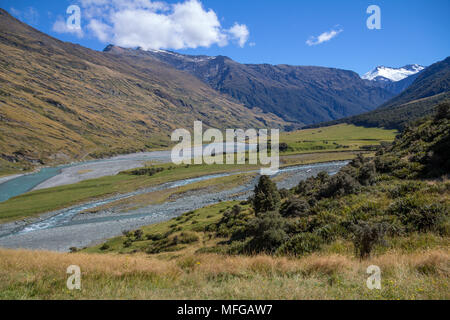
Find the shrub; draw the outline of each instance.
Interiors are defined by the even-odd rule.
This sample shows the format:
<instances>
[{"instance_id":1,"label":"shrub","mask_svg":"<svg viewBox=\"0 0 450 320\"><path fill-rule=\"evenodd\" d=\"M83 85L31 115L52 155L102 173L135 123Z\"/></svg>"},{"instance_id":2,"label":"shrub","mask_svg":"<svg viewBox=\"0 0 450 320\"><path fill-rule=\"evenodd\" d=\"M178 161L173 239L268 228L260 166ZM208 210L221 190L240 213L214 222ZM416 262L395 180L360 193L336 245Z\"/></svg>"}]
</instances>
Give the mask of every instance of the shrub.
<instances>
[{"instance_id":1,"label":"shrub","mask_svg":"<svg viewBox=\"0 0 450 320\"><path fill-rule=\"evenodd\" d=\"M311 233L301 233L294 236L283 244L277 251L278 254L297 255L303 255L311 253L320 250L323 244L323 239L319 235Z\"/></svg>"},{"instance_id":2,"label":"shrub","mask_svg":"<svg viewBox=\"0 0 450 320\"><path fill-rule=\"evenodd\" d=\"M335 175L331 177L329 182L320 190L320 197L325 198L329 198L337 196L342 196L356 193L360 189L360 184L350 175L342 171Z\"/></svg>"},{"instance_id":3,"label":"shrub","mask_svg":"<svg viewBox=\"0 0 450 320\"><path fill-rule=\"evenodd\" d=\"M450 104L449 102L445 102L443 103L442 103L436 107L436 113L434 119L435 122L437 122L444 119L450 119Z\"/></svg>"},{"instance_id":4,"label":"shrub","mask_svg":"<svg viewBox=\"0 0 450 320\"><path fill-rule=\"evenodd\" d=\"M279 192L281 199L285 199L290 197L289 196L291 195L291 193L288 189L284 188L282 189L280 189Z\"/></svg>"},{"instance_id":5,"label":"shrub","mask_svg":"<svg viewBox=\"0 0 450 320\"><path fill-rule=\"evenodd\" d=\"M253 207L256 213L266 212L275 210L278 208L280 201L280 195L277 188L275 183L267 176L261 176L258 185L255 187L253 201Z\"/></svg>"},{"instance_id":6,"label":"shrub","mask_svg":"<svg viewBox=\"0 0 450 320\"><path fill-rule=\"evenodd\" d=\"M425 205L419 208L414 209L408 214L402 214L400 218L403 224L405 224L410 231L426 232L431 231L438 231L445 219L445 216L448 215L448 211L445 206L438 203L429 205Z\"/></svg>"},{"instance_id":7,"label":"shrub","mask_svg":"<svg viewBox=\"0 0 450 320\"><path fill-rule=\"evenodd\" d=\"M361 167L359 171L358 178L359 183L366 186L371 185L373 185L375 181L376 171L375 164L371 162L370 162Z\"/></svg>"},{"instance_id":8,"label":"shrub","mask_svg":"<svg viewBox=\"0 0 450 320\"><path fill-rule=\"evenodd\" d=\"M141 176L145 175L152 176L156 174L157 173L164 171L164 168L159 168L152 167L148 168L143 168L137 169L130 171L131 176L132 175Z\"/></svg>"},{"instance_id":9,"label":"shrub","mask_svg":"<svg viewBox=\"0 0 450 320\"><path fill-rule=\"evenodd\" d=\"M146 236L147 240L158 241L164 239L164 235L157 233L159 234L150 234Z\"/></svg>"},{"instance_id":10,"label":"shrub","mask_svg":"<svg viewBox=\"0 0 450 320\"><path fill-rule=\"evenodd\" d=\"M231 241L242 239L246 237L245 232L245 228L250 215L246 212L244 212L240 206L236 205L231 210L224 212L223 216L219 222L212 227L211 231L216 230L217 236L222 237L231 237Z\"/></svg>"},{"instance_id":11,"label":"shrub","mask_svg":"<svg viewBox=\"0 0 450 320\"><path fill-rule=\"evenodd\" d=\"M132 246L132 240L128 238L129 239L126 239L123 243L124 248L128 248Z\"/></svg>"},{"instance_id":12,"label":"shrub","mask_svg":"<svg viewBox=\"0 0 450 320\"><path fill-rule=\"evenodd\" d=\"M289 147L287 143L286 143L283 142L279 144L279 151L281 152L285 152L289 150Z\"/></svg>"},{"instance_id":13,"label":"shrub","mask_svg":"<svg viewBox=\"0 0 450 320\"><path fill-rule=\"evenodd\" d=\"M438 231L441 227L448 215L448 206L444 204L427 202L424 198L420 198L416 195L412 195L405 198L401 198L397 200L389 207L388 212L398 217L402 223L406 227L407 231L412 232L416 231L421 232L434 231Z\"/></svg>"},{"instance_id":14,"label":"shrub","mask_svg":"<svg viewBox=\"0 0 450 320\"><path fill-rule=\"evenodd\" d=\"M308 215L308 211L310 207L307 201L303 199L300 199L292 197L283 204L281 208L280 212L283 217L300 217Z\"/></svg>"},{"instance_id":15,"label":"shrub","mask_svg":"<svg viewBox=\"0 0 450 320\"><path fill-rule=\"evenodd\" d=\"M136 241L141 241L143 239L143 235L144 235L143 231L139 229L140 230L136 230L134 233L134 236Z\"/></svg>"},{"instance_id":16,"label":"shrub","mask_svg":"<svg viewBox=\"0 0 450 320\"><path fill-rule=\"evenodd\" d=\"M126 237L128 237L128 238L132 236L132 232L128 230L126 230L121 233Z\"/></svg>"},{"instance_id":17,"label":"shrub","mask_svg":"<svg viewBox=\"0 0 450 320\"><path fill-rule=\"evenodd\" d=\"M263 252L272 253L285 241L286 237L285 229L286 225L284 220L278 212L274 211L258 215L255 219L250 220L245 230L245 233L253 238L247 243L246 251L250 253L256 253Z\"/></svg>"},{"instance_id":18,"label":"shrub","mask_svg":"<svg viewBox=\"0 0 450 320\"><path fill-rule=\"evenodd\" d=\"M187 231L183 232L178 235L175 235L172 240L172 244L174 245L179 244L189 244L194 243L199 241L199 237L196 233Z\"/></svg>"},{"instance_id":19,"label":"shrub","mask_svg":"<svg viewBox=\"0 0 450 320\"><path fill-rule=\"evenodd\" d=\"M353 242L355 250L355 255L361 259L365 259L369 258L374 247L376 245L382 242L387 228L385 224L365 222L365 221L357 224L353 224L351 228L353 235Z\"/></svg>"},{"instance_id":20,"label":"shrub","mask_svg":"<svg viewBox=\"0 0 450 320\"><path fill-rule=\"evenodd\" d=\"M104 243L100 248L101 251L105 251L111 248L110 247L107 243Z\"/></svg>"}]
</instances>

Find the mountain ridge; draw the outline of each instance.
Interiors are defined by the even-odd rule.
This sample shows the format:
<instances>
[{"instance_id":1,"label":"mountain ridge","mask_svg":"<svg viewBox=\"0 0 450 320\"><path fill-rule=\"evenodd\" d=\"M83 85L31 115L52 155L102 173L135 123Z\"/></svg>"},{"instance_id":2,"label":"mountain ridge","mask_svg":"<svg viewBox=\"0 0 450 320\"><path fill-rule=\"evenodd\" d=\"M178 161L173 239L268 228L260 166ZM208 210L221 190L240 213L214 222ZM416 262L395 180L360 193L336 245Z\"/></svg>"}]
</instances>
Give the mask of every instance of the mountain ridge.
<instances>
[{"instance_id":1,"label":"mountain ridge","mask_svg":"<svg viewBox=\"0 0 450 320\"><path fill-rule=\"evenodd\" d=\"M307 124L336 119L372 110L394 96L392 92L363 80L356 72L334 68L307 66L292 66L284 64L277 65L263 64L241 64L225 56L218 56L214 57L186 55L162 50L152 50L148 51L122 48L110 45L104 50L114 55L140 57L151 57L197 77L214 89L230 96L250 109L257 107L266 112L273 113L287 121L294 121L303 124Z\"/></svg>"}]
</instances>

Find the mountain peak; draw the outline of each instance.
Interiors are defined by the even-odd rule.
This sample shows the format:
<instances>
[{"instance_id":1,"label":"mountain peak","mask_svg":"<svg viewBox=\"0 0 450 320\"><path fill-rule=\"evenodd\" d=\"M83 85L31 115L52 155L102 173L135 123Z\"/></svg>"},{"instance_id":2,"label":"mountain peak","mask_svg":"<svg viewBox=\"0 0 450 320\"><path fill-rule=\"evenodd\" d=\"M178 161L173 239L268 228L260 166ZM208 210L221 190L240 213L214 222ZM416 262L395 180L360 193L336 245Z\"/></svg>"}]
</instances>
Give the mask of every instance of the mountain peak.
<instances>
[{"instance_id":1,"label":"mountain peak","mask_svg":"<svg viewBox=\"0 0 450 320\"><path fill-rule=\"evenodd\" d=\"M384 82L397 82L402 80L408 77L416 74L420 72L426 68L422 66L417 64L411 64L399 68L395 68L383 66L378 66L373 70L363 75L362 79L373 81Z\"/></svg>"}]
</instances>

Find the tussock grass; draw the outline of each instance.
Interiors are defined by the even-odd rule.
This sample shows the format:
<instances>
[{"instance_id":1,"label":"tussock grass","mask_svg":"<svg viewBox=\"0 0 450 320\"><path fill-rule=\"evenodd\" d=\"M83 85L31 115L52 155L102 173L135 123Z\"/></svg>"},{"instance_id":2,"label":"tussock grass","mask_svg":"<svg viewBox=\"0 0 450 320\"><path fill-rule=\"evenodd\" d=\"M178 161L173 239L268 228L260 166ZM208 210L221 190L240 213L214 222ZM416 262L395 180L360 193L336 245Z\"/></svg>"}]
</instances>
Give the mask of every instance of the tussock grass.
<instances>
[{"instance_id":1,"label":"tussock grass","mask_svg":"<svg viewBox=\"0 0 450 320\"><path fill-rule=\"evenodd\" d=\"M88 254L84 253L65 254L49 252L37 252L18 250L0 250L0 298L5 299L449 299L449 276L450 256L448 250L432 250L407 254L392 252L384 254L363 262L350 256L333 254L329 255L314 254L300 259L260 255L256 256L233 256L210 254L190 255L165 259L139 255ZM66 269L70 265L80 265L82 272L82 291L69 291L66 287L67 276ZM366 286L366 268L373 263L382 269L382 290L369 290Z\"/></svg>"}]
</instances>

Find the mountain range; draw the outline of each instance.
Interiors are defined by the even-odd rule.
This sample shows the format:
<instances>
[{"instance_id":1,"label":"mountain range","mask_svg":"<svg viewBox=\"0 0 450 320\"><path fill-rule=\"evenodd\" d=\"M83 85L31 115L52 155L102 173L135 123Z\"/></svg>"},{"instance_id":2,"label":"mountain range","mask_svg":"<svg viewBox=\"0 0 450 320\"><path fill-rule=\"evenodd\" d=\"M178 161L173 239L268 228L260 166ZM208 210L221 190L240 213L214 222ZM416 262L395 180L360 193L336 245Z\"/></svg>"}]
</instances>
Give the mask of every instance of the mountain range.
<instances>
[{"instance_id":1,"label":"mountain range","mask_svg":"<svg viewBox=\"0 0 450 320\"><path fill-rule=\"evenodd\" d=\"M259 64L241 64L225 56L218 56L214 57L185 55L174 52L162 50L154 50L126 49L110 45L104 51L116 57L124 58L141 59L149 57L195 76L214 89L235 99L250 109L259 108L265 112L272 113L288 122L293 122L302 125L327 121L361 113L372 110L398 94L369 81L364 80L356 73L352 71L321 67Z\"/></svg>"},{"instance_id":2,"label":"mountain range","mask_svg":"<svg viewBox=\"0 0 450 320\"><path fill-rule=\"evenodd\" d=\"M402 129L410 122L433 113L436 106L440 103L450 103L450 57L447 58L428 67L419 73L413 76L415 80L407 89L400 94L373 111L359 115L330 122L320 125L332 125L340 123L350 123L358 125L374 127L381 127L397 129Z\"/></svg>"}]
</instances>

